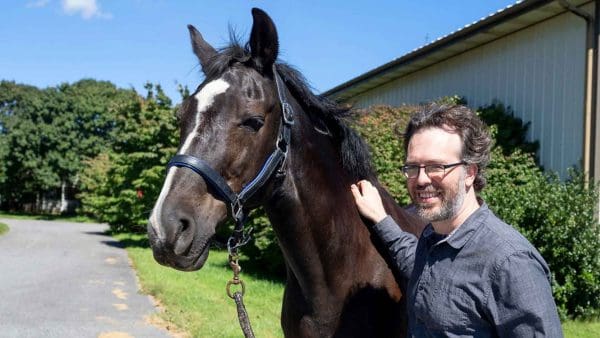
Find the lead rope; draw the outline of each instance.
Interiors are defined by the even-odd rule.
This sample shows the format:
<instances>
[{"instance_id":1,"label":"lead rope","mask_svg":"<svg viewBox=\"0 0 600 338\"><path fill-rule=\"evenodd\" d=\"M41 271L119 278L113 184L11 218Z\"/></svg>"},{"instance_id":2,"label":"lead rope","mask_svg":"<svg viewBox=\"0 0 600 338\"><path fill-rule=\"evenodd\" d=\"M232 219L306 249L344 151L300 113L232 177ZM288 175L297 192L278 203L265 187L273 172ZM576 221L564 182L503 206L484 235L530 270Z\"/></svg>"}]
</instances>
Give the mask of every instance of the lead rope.
<instances>
[{"instance_id":1,"label":"lead rope","mask_svg":"<svg viewBox=\"0 0 600 338\"><path fill-rule=\"evenodd\" d=\"M241 268L238 262L239 257L236 252L233 256L230 252L229 259L229 264L233 271L234 275L232 280L228 281L226 287L227 295L234 300L236 304L239 322L241 328L243 333L246 338L255 338L245 306L243 302L243 296L245 292L245 284L242 279L239 278L239 274L241 270ZM232 293L231 288L232 285L239 286L241 289Z\"/></svg>"},{"instance_id":2,"label":"lead rope","mask_svg":"<svg viewBox=\"0 0 600 338\"><path fill-rule=\"evenodd\" d=\"M243 296L245 293L245 283L239 276L242 267L239 264L239 259L238 248L248 243L252 229L251 229L244 235L243 228L244 224L247 220L247 216L243 209L240 205L237 206L233 203L232 210L236 225L232 235L227 242L227 246L229 254L229 264L233 271L233 277L226 285L226 291L228 296L235 301L236 305L239 323L245 338L255 338L245 306L243 302ZM240 289L232 293L231 289L232 285Z\"/></svg>"}]
</instances>

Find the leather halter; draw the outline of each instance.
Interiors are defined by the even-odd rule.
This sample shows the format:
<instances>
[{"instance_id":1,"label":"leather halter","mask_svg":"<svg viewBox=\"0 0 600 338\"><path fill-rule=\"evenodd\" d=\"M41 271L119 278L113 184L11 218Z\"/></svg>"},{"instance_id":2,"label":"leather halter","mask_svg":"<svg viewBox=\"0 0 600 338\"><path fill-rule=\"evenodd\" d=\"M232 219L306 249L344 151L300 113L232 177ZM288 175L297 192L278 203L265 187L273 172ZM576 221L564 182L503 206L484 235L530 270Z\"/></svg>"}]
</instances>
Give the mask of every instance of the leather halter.
<instances>
[{"instance_id":1,"label":"leather halter","mask_svg":"<svg viewBox=\"0 0 600 338\"><path fill-rule=\"evenodd\" d=\"M287 101L285 93L285 85L273 64L273 74L275 79L278 96L282 111L282 118L279 130L279 135L275 145L275 149L267 159L258 173L249 183L245 185L239 193L235 193L228 185L223 177L210 166L207 162L200 158L189 155L179 154L172 157L167 166L167 170L171 167L181 167L190 169L199 175L216 191L220 198L230 205L231 213L235 223L233 234L229 239L227 244L230 254L249 241L249 234L244 234L243 229L247 214L244 205L267 181L277 169L278 174L284 175L283 166L286 159L291 137L291 127L294 123L294 113L292 107Z\"/></svg>"}]
</instances>

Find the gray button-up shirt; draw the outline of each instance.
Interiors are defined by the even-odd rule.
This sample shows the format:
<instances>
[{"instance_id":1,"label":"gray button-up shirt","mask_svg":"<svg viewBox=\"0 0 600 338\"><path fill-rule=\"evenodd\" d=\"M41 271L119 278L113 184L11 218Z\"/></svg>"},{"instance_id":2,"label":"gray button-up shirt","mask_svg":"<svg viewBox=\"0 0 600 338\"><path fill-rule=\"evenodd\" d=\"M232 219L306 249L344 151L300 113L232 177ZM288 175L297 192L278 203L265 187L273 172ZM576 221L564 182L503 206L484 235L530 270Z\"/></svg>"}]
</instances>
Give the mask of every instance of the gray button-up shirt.
<instances>
[{"instance_id":1,"label":"gray button-up shirt","mask_svg":"<svg viewBox=\"0 0 600 338\"><path fill-rule=\"evenodd\" d=\"M475 212L454 232L448 236L437 235L429 223L419 240L411 234L401 231L393 219L389 216L373 227L388 248L399 272L408 281L407 292L407 301L409 320L409 336L414 337L562 337L562 331L555 303L552 297L549 268L537 250L518 232L495 216L485 203Z\"/></svg>"}]
</instances>

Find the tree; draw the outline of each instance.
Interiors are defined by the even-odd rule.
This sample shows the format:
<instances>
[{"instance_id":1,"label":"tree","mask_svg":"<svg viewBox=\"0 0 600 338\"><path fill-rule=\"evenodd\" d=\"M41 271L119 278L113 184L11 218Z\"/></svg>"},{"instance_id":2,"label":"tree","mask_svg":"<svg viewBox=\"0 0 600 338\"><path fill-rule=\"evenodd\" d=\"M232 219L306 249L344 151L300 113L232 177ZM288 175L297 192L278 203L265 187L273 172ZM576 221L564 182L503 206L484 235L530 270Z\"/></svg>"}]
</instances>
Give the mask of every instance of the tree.
<instances>
[{"instance_id":1,"label":"tree","mask_svg":"<svg viewBox=\"0 0 600 338\"><path fill-rule=\"evenodd\" d=\"M84 212L94 215L104 222L108 222L113 230L141 231L145 229L149 213L160 191L165 172L165 166L169 158L175 153L177 145L176 120L170 99L165 95L160 86L148 84L146 88L148 92L146 98L138 98L136 105L130 105L116 116L110 138L112 142L109 148L86 162L86 167L82 174L83 191L80 195Z\"/></svg>"},{"instance_id":2,"label":"tree","mask_svg":"<svg viewBox=\"0 0 600 338\"><path fill-rule=\"evenodd\" d=\"M33 205L39 210L41 201L47 196L56 197L62 193L63 200L66 186L78 190L78 178L85 158L94 157L110 143L110 133L114 126L115 115L120 109L137 101L136 91L119 89L109 82L90 80L82 80L76 83L41 89L6 81L0 82L0 143L4 153L0 153L6 160L2 168L1 193L11 209L21 209L27 205Z\"/></svg>"}]
</instances>

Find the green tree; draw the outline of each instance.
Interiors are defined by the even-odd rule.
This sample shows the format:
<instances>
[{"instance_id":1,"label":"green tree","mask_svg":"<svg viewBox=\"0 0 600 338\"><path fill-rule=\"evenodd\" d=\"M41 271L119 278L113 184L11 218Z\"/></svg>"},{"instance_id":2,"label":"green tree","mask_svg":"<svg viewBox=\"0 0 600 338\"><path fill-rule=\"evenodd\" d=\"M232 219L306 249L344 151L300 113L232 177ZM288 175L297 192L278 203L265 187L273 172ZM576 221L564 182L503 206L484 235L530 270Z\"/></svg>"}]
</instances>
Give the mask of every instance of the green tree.
<instances>
[{"instance_id":1,"label":"green tree","mask_svg":"<svg viewBox=\"0 0 600 338\"><path fill-rule=\"evenodd\" d=\"M45 160L49 148L48 129L48 122L52 117L52 112L47 103L52 101L51 94L31 86L19 85L12 82L1 81L0 86L0 114L2 118L2 142L4 149L8 150L4 155L6 159L4 163L4 174L2 188L2 195L13 206L17 206L27 202L35 201L39 191L43 191L55 186L59 180Z\"/></svg>"},{"instance_id":2,"label":"green tree","mask_svg":"<svg viewBox=\"0 0 600 338\"><path fill-rule=\"evenodd\" d=\"M111 144L109 148L86 162L86 167L81 176L83 190L80 195L84 212L94 215L103 221L108 222L113 230L141 231L145 229L149 213L160 191L165 173L165 165L170 157L175 153L177 145L176 119L170 99L165 95L160 86L155 86L148 84L146 88L148 93L145 98L138 97L134 104L129 105L115 117L114 126L110 133Z\"/></svg>"},{"instance_id":3,"label":"green tree","mask_svg":"<svg viewBox=\"0 0 600 338\"><path fill-rule=\"evenodd\" d=\"M3 177L0 181L3 196L11 208L17 209L28 203L38 204L43 197L50 195L56 199L66 187L77 189L84 159L95 156L110 143L110 132L114 127L114 115L125 106L136 101L135 91L119 89L109 82L90 80L82 80L76 83L41 89L6 81L0 82L0 107L1 125L0 138L6 160L3 166Z\"/></svg>"}]
</instances>

